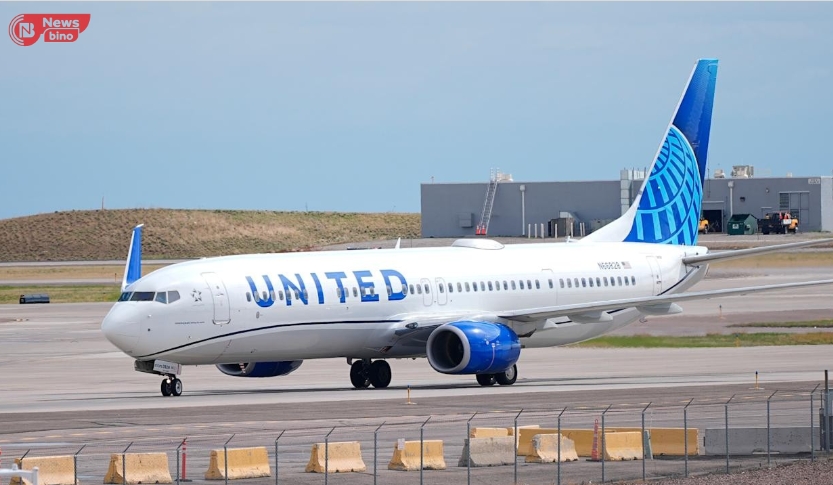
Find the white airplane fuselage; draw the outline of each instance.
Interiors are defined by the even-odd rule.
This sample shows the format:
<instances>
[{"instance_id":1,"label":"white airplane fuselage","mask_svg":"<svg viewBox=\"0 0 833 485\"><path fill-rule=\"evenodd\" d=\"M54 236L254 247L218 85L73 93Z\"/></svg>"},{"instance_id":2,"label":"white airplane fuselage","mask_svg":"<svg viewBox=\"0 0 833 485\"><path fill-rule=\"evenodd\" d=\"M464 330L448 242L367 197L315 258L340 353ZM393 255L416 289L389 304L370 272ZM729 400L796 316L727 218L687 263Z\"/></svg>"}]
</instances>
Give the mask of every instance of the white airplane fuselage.
<instances>
[{"instance_id":1,"label":"white airplane fuselage","mask_svg":"<svg viewBox=\"0 0 833 485\"><path fill-rule=\"evenodd\" d=\"M407 332L425 325L437 325L461 319L501 323L515 330L523 347L544 347L564 345L590 339L629 324L642 315L635 307L610 311L611 320L579 323L563 316L536 322L513 321L500 316L508 311L613 300L682 292L703 278L707 266L691 267L684 265L681 258L708 252L705 247L634 243L545 243L501 245L491 240L461 240L450 247L244 255L202 259L168 266L141 278L127 288L125 292L178 292L179 300L168 303L153 301L121 301L115 304L102 325L109 338L136 360L161 360L182 364L210 364L281 361L341 357L366 359L424 357L425 345L408 344Z\"/></svg>"}]
</instances>

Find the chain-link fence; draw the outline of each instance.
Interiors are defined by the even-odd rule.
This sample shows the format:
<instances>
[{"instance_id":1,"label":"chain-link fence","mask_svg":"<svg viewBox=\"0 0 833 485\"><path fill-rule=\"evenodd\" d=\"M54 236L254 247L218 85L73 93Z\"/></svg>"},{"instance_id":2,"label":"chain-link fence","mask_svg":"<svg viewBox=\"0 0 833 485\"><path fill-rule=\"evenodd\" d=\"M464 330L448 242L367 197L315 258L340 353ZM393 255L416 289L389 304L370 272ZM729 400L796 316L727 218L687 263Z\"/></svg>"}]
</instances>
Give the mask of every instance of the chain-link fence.
<instances>
[{"instance_id":1,"label":"chain-link fence","mask_svg":"<svg viewBox=\"0 0 833 485\"><path fill-rule=\"evenodd\" d=\"M173 483L205 481L212 449L221 455L234 448L265 447L271 476L247 479L246 483L272 484L418 484L595 483L734 472L743 469L766 467L797 460L813 460L829 451L829 432L820 424L831 423L829 406L824 406L823 390L770 391L762 390L720 401L694 398L671 403L630 405L564 406L554 401L550 408L464 414L423 415L403 416L385 421L372 419L319 421L310 426L308 421L298 421L284 429L269 429L268 423L253 422L190 426L134 429L137 439L109 439L104 431L86 444L54 443L39 446L20 443L3 445L3 460L33 456L73 455L78 483L102 482L113 456L125 453L166 453ZM684 440L682 452L663 455L653 450L652 439L643 440L640 452L644 459L613 461L600 452L596 462L583 455L575 462L529 463L515 452L514 463L491 467L472 467L469 459L462 460L466 439L476 428L505 428L508 435L518 436L517 430L534 425L555 430L594 430L594 447L604 449L606 432L641 432L658 428L682 429L685 437L696 433L696 440ZM445 470L421 469L406 472L387 469L401 441L442 441ZM320 442L325 450L325 466L328 471L332 443L359 442L366 471L349 473L306 473L313 445ZM168 436L181 432L177 438L146 438L137 436L153 434ZM125 469L128 482L132 483L129 470Z\"/></svg>"}]
</instances>

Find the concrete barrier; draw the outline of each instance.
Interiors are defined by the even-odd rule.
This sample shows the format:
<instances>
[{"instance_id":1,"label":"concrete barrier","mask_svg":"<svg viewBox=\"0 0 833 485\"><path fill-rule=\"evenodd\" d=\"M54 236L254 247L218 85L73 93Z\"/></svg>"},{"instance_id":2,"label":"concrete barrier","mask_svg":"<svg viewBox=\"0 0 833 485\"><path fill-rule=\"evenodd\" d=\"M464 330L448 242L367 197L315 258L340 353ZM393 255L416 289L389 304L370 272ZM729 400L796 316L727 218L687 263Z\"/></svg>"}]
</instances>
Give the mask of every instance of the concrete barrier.
<instances>
[{"instance_id":1,"label":"concrete barrier","mask_svg":"<svg viewBox=\"0 0 833 485\"><path fill-rule=\"evenodd\" d=\"M74 462L72 456L48 456L44 457L27 457L22 459L16 458L14 462L18 469L29 471L38 466L38 481L40 485L74 485ZM12 477L9 485L19 485L22 483L26 485L32 485L29 480L18 477Z\"/></svg>"},{"instance_id":2,"label":"concrete barrier","mask_svg":"<svg viewBox=\"0 0 833 485\"><path fill-rule=\"evenodd\" d=\"M578 455L588 457L592 454L593 429L561 429L561 435L573 441ZM532 444L532 439L535 434L558 434L558 428L519 428L518 437L518 456L527 456L533 453Z\"/></svg>"},{"instance_id":3,"label":"concrete barrier","mask_svg":"<svg viewBox=\"0 0 833 485\"><path fill-rule=\"evenodd\" d=\"M486 438L501 437L512 436L513 429L501 428L493 428L480 427L476 428L472 428L470 434L470 438Z\"/></svg>"},{"instance_id":4,"label":"concrete barrier","mask_svg":"<svg viewBox=\"0 0 833 485\"><path fill-rule=\"evenodd\" d=\"M513 437L505 435L497 437L473 438L464 440L464 444L462 454L458 462L458 467L466 467L468 463L469 447L470 445L471 467L497 466L513 464L515 459L514 447L515 441Z\"/></svg>"},{"instance_id":5,"label":"concrete barrier","mask_svg":"<svg viewBox=\"0 0 833 485\"><path fill-rule=\"evenodd\" d=\"M395 446L394 452L391 460L388 466L389 470L411 471L420 469L420 441L408 441L400 440ZM429 441L423 441L423 469L438 470L442 470L446 469L446 465L443 453L443 440L431 440Z\"/></svg>"},{"instance_id":6,"label":"concrete barrier","mask_svg":"<svg viewBox=\"0 0 833 485\"><path fill-rule=\"evenodd\" d=\"M122 454L111 454L108 470L103 483L108 484L171 484L172 480L168 464L167 453L129 453L124 455L125 459L123 464ZM126 474L126 478L122 475L123 470Z\"/></svg>"},{"instance_id":7,"label":"concrete barrier","mask_svg":"<svg viewBox=\"0 0 833 485\"><path fill-rule=\"evenodd\" d=\"M305 472L310 473L325 473L325 453L327 460L326 469L328 473L362 472L366 471L366 466L362 459L360 443L356 441L352 442L330 442L327 450L324 443L319 443L313 444L311 451L310 459L306 467Z\"/></svg>"},{"instance_id":8,"label":"concrete barrier","mask_svg":"<svg viewBox=\"0 0 833 485\"><path fill-rule=\"evenodd\" d=\"M518 430L525 429L539 429L541 425L523 425L525 426L520 426L519 425ZM510 436L514 436L514 427L515 426L506 428L507 430L507 434Z\"/></svg>"},{"instance_id":9,"label":"concrete barrier","mask_svg":"<svg viewBox=\"0 0 833 485\"><path fill-rule=\"evenodd\" d=\"M643 443L640 431L634 432L606 432L604 434L604 444L603 448L605 460L615 461L626 460L637 460L643 458Z\"/></svg>"},{"instance_id":10,"label":"concrete barrier","mask_svg":"<svg viewBox=\"0 0 833 485\"><path fill-rule=\"evenodd\" d=\"M560 457L562 462L577 461L578 457L573 441L561 435L555 434L538 434L533 436L532 443L532 454L526 456L525 462L530 463L552 463L558 461L559 455L559 441L560 443Z\"/></svg>"},{"instance_id":11,"label":"concrete barrier","mask_svg":"<svg viewBox=\"0 0 833 485\"><path fill-rule=\"evenodd\" d=\"M267 477L271 475L268 453L265 447L255 447L251 448L231 448L227 449L228 459L228 479L238 479ZM203 477L207 480L224 480L226 467L224 449L210 450L209 466Z\"/></svg>"},{"instance_id":12,"label":"concrete barrier","mask_svg":"<svg viewBox=\"0 0 833 485\"><path fill-rule=\"evenodd\" d=\"M685 440L688 440L688 452L689 456L696 456L700 454L699 437L699 430L696 428L688 428L686 436L686 428L653 428L646 428L650 433L650 439L652 450L654 456L684 456L685 452ZM641 428L621 428L617 427L608 429L614 432L641 432Z\"/></svg>"},{"instance_id":13,"label":"concrete barrier","mask_svg":"<svg viewBox=\"0 0 833 485\"><path fill-rule=\"evenodd\" d=\"M771 441L770 452L775 453L784 453L788 454L808 452L811 446L810 426L803 427L785 427L771 428ZM734 455L750 455L754 453L767 453L767 430L764 426L759 428L729 428L729 454ZM726 437L724 428L711 429L707 428L704 434L704 447L706 455L726 455L725 447ZM818 446L818 437L815 442Z\"/></svg>"}]
</instances>

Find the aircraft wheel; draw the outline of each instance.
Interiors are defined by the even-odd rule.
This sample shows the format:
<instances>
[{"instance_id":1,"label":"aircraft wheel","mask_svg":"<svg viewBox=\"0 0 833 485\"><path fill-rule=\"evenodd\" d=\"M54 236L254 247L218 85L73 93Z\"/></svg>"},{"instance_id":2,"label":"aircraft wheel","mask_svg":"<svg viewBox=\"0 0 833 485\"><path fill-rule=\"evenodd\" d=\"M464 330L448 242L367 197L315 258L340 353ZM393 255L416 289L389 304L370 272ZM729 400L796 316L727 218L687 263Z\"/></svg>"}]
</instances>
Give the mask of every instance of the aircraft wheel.
<instances>
[{"instance_id":1,"label":"aircraft wheel","mask_svg":"<svg viewBox=\"0 0 833 485\"><path fill-rule=\"evenodd\" d=\"M172 382L168 379L167 378L162 381L161 386L161 394L166 397L171 396L172 392Z\"/></svg>"},{"instance_id":2,"label":"aircraft wheel","mask_svg":"<svg viewBox=\"0 0 833 485\"><path fill-rule=\"evenodd\" d=\"M482 386L493 386L496 382L496 378L494 374L477 374L476 377L478 383Z\"/></svg>"},{"instance_id":3,"label":"aircraft wheel","mask_svg":"<svg viewBox=\"0 0 833 485\"><path fill-rule=\"evenodd\" d=\"M173 378L171 384L171 395L176 396L180 396L182 393L183 389L183 385L181 380L177 378Z\"/></svg>"},{"instance_id":4,"label":"aircraft wheel","mask_svg":"<svg viewBox=\"0 0 833 485\"><path fill-rule=\"evenodd\" d=\"M512 367L503 372L496 374L495 378L498 384L503 385L511 385L515 383L517 379L517 366L513 365Z\"/></svg>"},{"instance_id":5,"label":"aircraft wheel","mask_svg":"<svg viewBox=\"0 0 833 485\"><path fill-rule=\"evenodd\" d=\"M356 361L351 365L350 374L350 379L353 386L358 389L366 388L370 385L370 381L367 377L366 368L365 370L366 364L362 361Z\"/></svg>"},{"instance_id":6,"label":"aircraft wheel","mask_svg":"<svg viewBox=\"0 0 833 485\"><path fill-rule=\"evenodd\" d=\"M368 374L369 379L374 388L386 388L390 384L392 377L391 369L388 363L384 360L376 360L370 365Z\"/></svg>"}]
</instances>

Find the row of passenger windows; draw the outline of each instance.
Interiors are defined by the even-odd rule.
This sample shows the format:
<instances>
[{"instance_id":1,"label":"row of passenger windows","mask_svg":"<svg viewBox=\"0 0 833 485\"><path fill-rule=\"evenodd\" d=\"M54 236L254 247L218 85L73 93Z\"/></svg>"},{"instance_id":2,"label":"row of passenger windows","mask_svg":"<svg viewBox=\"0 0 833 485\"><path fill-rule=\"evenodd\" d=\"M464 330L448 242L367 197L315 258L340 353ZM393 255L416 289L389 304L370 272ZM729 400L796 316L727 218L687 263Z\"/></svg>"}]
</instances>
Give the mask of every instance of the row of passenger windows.
<instances>
[{"instance_id":1,"label":"row of passenger windows","mask_svg":"<svg viewBox=\"0 0 833 485\"><path fill-rule=\"evenodd\" d=\"M496 291L524 290L541 289L540 280L528 280L479 281L438 284L439 293L452 293ZM614 286L632 286L636 284L635 276L610 276L591 278L560 278L559 283L561 288L568 288ZM282 301L286 298L291 302L293 293L296 300L301 299L308 300L308 293L305 289L301 291L296 290L285 292L281 290L268 292L264 290L260 294L247 292L246 297L248 302L265 300ZM427 283L402 285L401 292L405 294L416 295L431 294L431 286ZM357 298L363 296L375 296L375 289L371 287L360 290L356 287L352 287L352 297ZM346 298L351 297L351 288L336 289L336 298ZM547 285L550 289L554 288L553 279L547 279ZM391 296L393 292L392 287L386 286L387 295Z\"/></svg>"},{"instance_id":2,"label":"row of passenger windows","mask_svg":"<svg viewBox=\"0 0 833 485\"><path fill-rule=\"evenodd\" d=\"M118 300L119 302L130 301L138 301L142 302L149 301L153 301L165 304L173 303L181 298L178 291L156 292L145 292L137 291L135 292L122 292Z\"/></svg>"},{"instance_id":3,"label":"row of passenger windows","mask_svg":"<svg viewBox=\"0 0 833 485\"><path fill-rule=\"evenodd\" d=\"M594 279L595 281L595 287L608 286L636 286L636 280L634 276L626 276L606 277L574 278L559 279L560 288L565 288L565 280L566 282L566 288L580 287L594 287Z\"/></svg>"}]
</instances>

